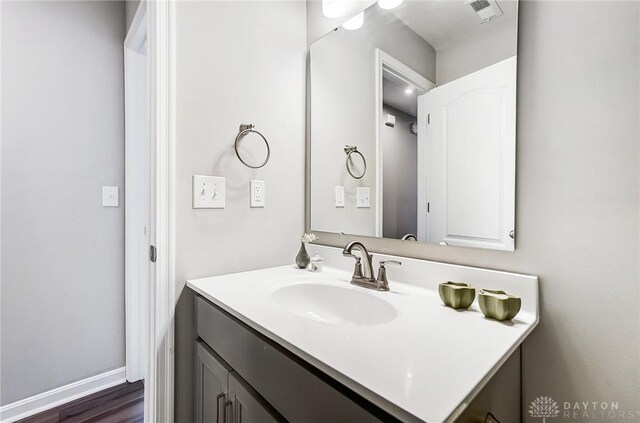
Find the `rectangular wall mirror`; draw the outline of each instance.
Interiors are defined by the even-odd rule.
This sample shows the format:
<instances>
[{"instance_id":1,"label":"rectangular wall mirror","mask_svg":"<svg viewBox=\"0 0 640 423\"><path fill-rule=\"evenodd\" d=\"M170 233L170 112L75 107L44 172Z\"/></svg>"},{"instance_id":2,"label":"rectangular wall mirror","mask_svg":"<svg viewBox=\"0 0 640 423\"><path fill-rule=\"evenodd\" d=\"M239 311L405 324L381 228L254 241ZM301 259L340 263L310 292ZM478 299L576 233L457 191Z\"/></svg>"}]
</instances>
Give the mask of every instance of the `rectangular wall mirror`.
<instances>
[{"instance_id":1,"label":"rectangular wall mirror","mask_svg":"<svg viewBox=\"0 0 640 423\"><path fill-rule=\"evenodd\" d=\"M471 0L405 1L393 9L382 9L378 2L312 44L310 64L311 84L311 230L398 239L428 243L514 251L517 21L518 1Z\"/></svg>"}]
</instances>

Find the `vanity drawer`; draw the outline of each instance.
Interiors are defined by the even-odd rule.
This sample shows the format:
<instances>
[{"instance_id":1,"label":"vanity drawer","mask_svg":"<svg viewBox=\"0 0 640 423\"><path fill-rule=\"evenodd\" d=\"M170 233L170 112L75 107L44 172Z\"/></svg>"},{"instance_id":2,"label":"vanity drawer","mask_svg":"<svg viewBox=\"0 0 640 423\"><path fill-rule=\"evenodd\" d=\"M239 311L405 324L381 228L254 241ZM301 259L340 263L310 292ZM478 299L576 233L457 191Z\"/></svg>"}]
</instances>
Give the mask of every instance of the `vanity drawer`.
<instances>
[{"instance_id":1,"label":"vanity drawer","mask_svg":"<svg viewBox=\"0 0 640 423\"><path fill-rule=\"evenodd\" d=\"M399 421L274 342L255 331L217 307L200 297L196 297L197 334L262 396L289 421L310 423L343 422L356 422L361 423Z\"/></svg>"}]
</instances>

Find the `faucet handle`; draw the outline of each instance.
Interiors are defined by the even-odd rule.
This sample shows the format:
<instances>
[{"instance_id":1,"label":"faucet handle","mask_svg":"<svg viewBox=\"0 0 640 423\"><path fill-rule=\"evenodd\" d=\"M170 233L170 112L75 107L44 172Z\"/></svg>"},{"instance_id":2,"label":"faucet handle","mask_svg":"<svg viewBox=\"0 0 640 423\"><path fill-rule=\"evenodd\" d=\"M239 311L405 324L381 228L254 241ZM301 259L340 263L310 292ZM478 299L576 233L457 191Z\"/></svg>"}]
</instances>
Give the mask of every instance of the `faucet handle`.
<instances>
[{"instance_id":1,"label":"faucet handle","mask_svg":"<svg viewBox=\"0 0 640 423\"><path fill-rule=\"evenodd\" d=\"M402 265L402 262L397 260L386 260L380 262L380 268L382 269L386 269L385 266L387 264L391 264Z\"/></svg>"},{"instance_id":2,"label":"faucet handle","mask_svg":"<svg viewBox=\"0 0 640 423\"><path fill-rule=\"evenodd\" d=\"M389 289L388 281L386 273L386 269L385 264L393 264L402 265L402 262L395 260L386 260L380 262L380 265L377 280L377 289L379 290L388 291Z\"/></svg>"},{"instance_id":3,"label":"faucet handle","mask_svg":"<svg viewBox=\"0 0 640 423\"><path fill-rule=\"evenodd\" d=\"M357 256L353 255L354 258L355 256L356 261L354 269L353 278L362 278L363 276L362 271L361 258Z\"/></svg>"}]
</instances>

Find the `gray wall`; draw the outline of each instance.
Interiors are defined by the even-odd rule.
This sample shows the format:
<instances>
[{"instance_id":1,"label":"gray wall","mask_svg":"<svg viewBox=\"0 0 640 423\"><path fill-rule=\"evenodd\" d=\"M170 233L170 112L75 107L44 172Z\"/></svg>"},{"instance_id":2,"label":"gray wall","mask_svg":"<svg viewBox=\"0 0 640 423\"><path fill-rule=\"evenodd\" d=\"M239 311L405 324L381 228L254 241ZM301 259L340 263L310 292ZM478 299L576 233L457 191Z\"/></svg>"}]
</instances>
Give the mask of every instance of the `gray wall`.
<instances>
[{"instance_id":1,"label":"gray wall","mask_svg":"<svg viewBox=\"0 0 640 423\"><path fill-rule=\"evenodd\" d=\"M435 83L439 86L499 62L513 56L517 53L517 23L516 19L511 19L480 33L476 36L469 37L449 46L436 50L436 79Z\"/></svg>"},{"instance_id":2,"label":"gray wall","mask_svg":"<svg viewBox=\"0 0 640 423\"><path fill-rule=\"evenodd\" d=\"M123 2L4 2L2 6L2 200L1 385L3 405L79 380L123 366L125 353L124 318L124 209L101 207L101 185L124 185L123 44L125 19Z\"/></svg>"},{"instance_id":3,"label":"gray wall","mask_svg":"<svg viewBox=\"0 0 640 423\"><path fill-rule=\"evenodd\" d=\"M417 234L417 135L410 132L410 124L416 122L415 117L385 104L382 109L384 114L390 113L395 116L395 127L390 127L382 124L380 131L383 159L383 236L391 238L401 238L408 233Z\"/></svg>"},{"instance_id":4,"label":"gray wall","mask_svg":"<svg viewBox=\"0 0 640 423\"><path fill-rule=\"evenodd\" d=\"M312 45L310 50L311 64L310 71L313 83L310 87L312 116L310 123L311 138L318 141L311 146L312 189L312 226L313 230L338 231L342 228L350 228L351 232L366 235L374 235L376 231L376 179L377 175L375 116L379 106L375 102L375 49L379 48L394 57L431 81L435 80L436 64L436 52L431 46L391 13L374 6L365 11L363 27L353 32L342 28L330 33ZM346 157L343 149L345 145L355 145L367 160L367 171L362 179L356 180L348 174L345 164ZM357 187L371 187L371 208L356 208ZM345 207L335 208L335 186L345 186ZM356 171L361 171L364 167L358 166Z\"/></svg>"},{"instance_id":5,"label":"gray wall","mask_svg":"<svg viewBox=\"0 0 640 423\"><path fill-rule=\"evenodd\" d=\"M520 5L518 60L518 93L516 251L512 253L415 244L392 240L363 238L371 250L428 259L540 275L541 324L524 344L524 410L538 395L548 395L559 401L618 401L621 409L640 410L640 295L639 201L640 75L639 38L640 2L559 1L522 1ZM309 39L313 39L333 25L316 12L308 16ZM356 237L320 233L322 244L342 246Z\"/></svg>"},{"instance_id":6,"label":"gray wall","mask_svg":"<svg viewBox=\"0 0 640 423\"><path fill-rule=\"evenodd\" d=\"M193 294L183 286L188 279L293 263L304 227L304 180L305 73L306 35L304 2L178 2L176 8L177 92L176 269L176 288L179 298L176 313L176 422L193 422L194 325ZM233 145L240 123L253 123L270 141L272 152L270 162L263 169L253 170L243 166L235 156ZM193 174L226 176L226 210L192 210L191 179ZM266 209L249 209L249 182L252 178L266 182ZM256 140L247 137L247 144Z\"/></svg>"}]
</instances>

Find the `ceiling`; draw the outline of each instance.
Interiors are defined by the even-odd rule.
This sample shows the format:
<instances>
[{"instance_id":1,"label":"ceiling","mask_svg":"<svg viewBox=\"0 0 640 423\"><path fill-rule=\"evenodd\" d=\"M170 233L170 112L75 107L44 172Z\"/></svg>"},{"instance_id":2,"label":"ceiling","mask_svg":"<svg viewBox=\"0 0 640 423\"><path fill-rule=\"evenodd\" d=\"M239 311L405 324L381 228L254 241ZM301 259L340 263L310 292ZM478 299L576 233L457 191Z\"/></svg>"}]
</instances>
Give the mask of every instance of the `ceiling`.
<instances>
[{"instance_id":1,"label":"ceiling","mask_svg":"<svg viewBox=\"0 0 640 423\"><path fill-rule=\"evenodd\" d=\"M477 36L494 27L515 19L517 12L517 0L497 0L496 2L504 14L488 22L484 23L470 5L463 0L442 0L438 1L430 0L407 0L395 9L391 10L392 13L437 50L448 47L463 39L473 36Z\"/></svg>"},{"instance_id":2,"label":"ceiling","mask_svg":"<svg viewBox=\"0 0 640 423\"><path fill-rule=\"evenodd\" d=\"M383 102L388 105L409 114L413 116L417 116L417 93L407 94L405 91L409 86L405 83L390 79L385 76L383 80Z\"/></svg>"}]
</instances>

